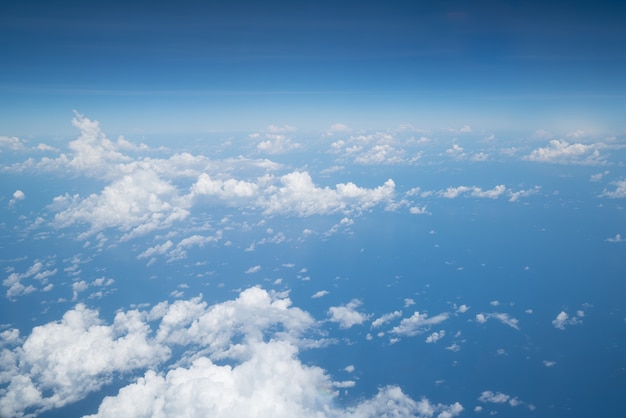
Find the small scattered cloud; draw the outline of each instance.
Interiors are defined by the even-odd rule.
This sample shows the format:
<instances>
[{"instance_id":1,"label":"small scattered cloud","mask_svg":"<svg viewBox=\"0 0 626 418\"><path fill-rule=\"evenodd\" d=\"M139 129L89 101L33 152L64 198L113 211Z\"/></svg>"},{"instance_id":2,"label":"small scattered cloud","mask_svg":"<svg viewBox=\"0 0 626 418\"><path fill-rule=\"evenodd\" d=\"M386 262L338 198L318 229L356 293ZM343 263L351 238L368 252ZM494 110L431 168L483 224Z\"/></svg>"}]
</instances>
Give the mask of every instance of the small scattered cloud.
<instances>
[{"instance_id":1,"label":"small scattered cloud","mask_svg":"<svg viewBox=\"0 0 626 418\"><path fill-rule=\"evenodd\" d=\"M488 319L495 319L499 321L503 324L508 326L514 329L519 330L519 320L510 316L509 314L505 313L480 313L475 316L476 322L483 324L487 322Z\"/></svg>"},{"instance_id":2,"label":"small scattered cloud","mask_svg":"<svg viewBox=\"0 0 626 418\"><path fill-rule=\"evenodd\" d=\"M311 298L320 298L329 294L330 293L326 290L320 290L312 295Z\"/></svg>"},{"instance_id":3,"label":"small scattered cloud","mask_svg":"<svg viewBox=\"0 0 626 418\"><path fill-rule=\"evenodd\" d=\"M370 315L365 314L356 310L363 304L359 299L354 299L345 306L330 307L328 310L329 320L332 322L338 323L340 328L347 329L345 328L350 328L355 325L360 325L369 319Z\"/></svg>"},{"instance_id":4,"label":"small scattered cloud","mask_svg":"<svg viewBox=\"0 0 626 418\"><path fill-rule=\"evenodd\" d=\"M617 181L610 183L615 186L615 189L611 191L605 189L600 195L600 197L617 198L626 198L626 179L622 180Z\"/></svg>"},{"instance_id":5,"label":"small scattered cloud","mask_svg":"<svg viewBox=\"0 0 626 418\"><path fill-rule=\"evenodd\" d=\"M261 270L261 266L260 265L256 265L249 268L245 271L245 274L251 274L259 272Z\"/></svg>"},{"instance_id":6,"label":"small scattered cloud","mask_svg":"<svg viewBox=\"0 0 626 418\"><path fill-rule=\"evenodd\" d=\"M428 336L425 340L426 343L434 343L438 341L444 337L446 333L445 334L445 330L441 330L437 332L434 332Z\"/></svg>"},{"instance_id":7,"label":"small scattered cloud","mask_svg":"<svg viewBox=\"0 0 626 418\"><path fill-rule=\"evenodd\" d=\"M402 319L399 325L393 328L391 332L399 335L414 336L427 331L434 325L440 324L449 318L449 313L441 313L430 318L426 313L413 312L415 313L410 317Z\"/></svg>"},{"instance_id":8,"label":"small scattered cloud","mask_svg":"<svg viewBox=\"0 0 626 418\"><path fill-rule=\"evenodd\" d=\"M578 325L582 324L582 317L584 317L584 311L579 310L575 316L570 316L566 311L561 311L557 316L552 322L552 325L556 328L561 330L565 330L566 326L574 325Z\"/></svg>"},{"instance_id":9,"label":"small scattered cloud","mask_svg":"<svg viewBox=\"0 0 626 418\"><path fill-rule=\"evenodd\" d=\"M402 316L402 312L400 311L393 311L395 312L388 313L383 315L372 322L371 326L372 328L376 328L381 326L386 323L391 321L396 318Z\"/></svg>"},{"instance_id":10,"label":"small scattered cloud","mask_svg":"<svg viewBox=\"0 0 626 418\"><path fill-rule=\"evenodd\" d=\"M18 201L24 200L25 198L26 197L24 192L20 190L17 190L13 193L12 198L11 200L10 198L9 205L11 206L15 205Z\"/></svg>"},{"instance_id":11,"label":"small scattered cloud","mask_svg":"<svg viewBox=\"0 0 626 418\"><path fill-rule=\"evenodd\" d=\"M616 243L626 242L626 238L622 237L621 234L617 234L613 237L610 237L606 239L607 242Z\"/></svg>"}]
</instances>

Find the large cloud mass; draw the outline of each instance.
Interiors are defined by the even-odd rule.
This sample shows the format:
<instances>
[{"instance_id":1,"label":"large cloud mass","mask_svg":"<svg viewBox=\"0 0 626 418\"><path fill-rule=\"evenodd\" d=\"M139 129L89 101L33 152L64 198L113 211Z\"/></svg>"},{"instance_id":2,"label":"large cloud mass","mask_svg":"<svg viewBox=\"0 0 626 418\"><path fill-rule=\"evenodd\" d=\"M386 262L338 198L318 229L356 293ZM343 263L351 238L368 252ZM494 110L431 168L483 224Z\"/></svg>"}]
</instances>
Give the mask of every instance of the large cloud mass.
<instances>
[{"instance_id":1,"label":"large cloud mass","mask_svg":"<svg viewBox=\"0 0 626 418\"><path fill-rule=\"evenodd\" d=\"M335 383L327 372L319 367L303 364L298 358L299 348L311 342L304 335L316 327L316 321L307 313L293 306L286 296L253 287L241 292L237 299L209 306L198 297L173 303L163 302L146 311L133 310L117 313L112 323L108 326L97 311L80 304L64 314L62 320L35 327L28 337L21 339L16 329L2 332L2 351L0 357L0 394L0 416L31 416L75 402L100 389L122 373L141 372L141 376L119 390L119 394L104 398L94 417L332 417L379 417L384 416L453 417L464 409L457 402L451 405L433 404L425 398L417 403L395 386L385 387L373 398L345 410L335 405ZM185 352L170 371L161 371L176 346Z\"/></svg>"}]
</instances>

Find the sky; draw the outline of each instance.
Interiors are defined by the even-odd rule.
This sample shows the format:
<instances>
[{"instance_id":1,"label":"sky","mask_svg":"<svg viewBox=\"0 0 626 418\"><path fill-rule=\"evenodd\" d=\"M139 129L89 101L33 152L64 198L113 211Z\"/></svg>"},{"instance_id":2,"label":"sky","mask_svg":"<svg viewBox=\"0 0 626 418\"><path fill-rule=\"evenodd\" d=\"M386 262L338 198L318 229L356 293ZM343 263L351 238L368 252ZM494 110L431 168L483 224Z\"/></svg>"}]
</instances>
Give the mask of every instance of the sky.
<instances>
[{"instance_id":1,"label":"sky","mask_svg":"<svg viewBox=\"0 0 626 418\"><path fill-rule=\"evenodd\" d=\"M626 384L626 169L624 9L610 2L301 2L4 2L0 6L0 315L0 417L229 417L402 418L620 416Z\"/></svg>"},{"instance_id":2,"label":"sky","mask_svg":"<svg viewBox=\"0 0 626 418\"><path fill-rule=\"evenodd\" d=\"M623 111L625 70L623 8L618 2L412 2L400 1L378 2L192 2L25 2L9 1L0 6L0 40L5 64L1 68L2 124L11 136L52 134L71 135L71 125L59 123L73 110L108 118L111 132L186 133L259 129L269 123L293 125L313 130L337 122L379 129L407 123L430 129L452 124L505 129L565 129L564 125L577 124L576 129L623 130L618 121Z\"/></svg>"}]
</instances>

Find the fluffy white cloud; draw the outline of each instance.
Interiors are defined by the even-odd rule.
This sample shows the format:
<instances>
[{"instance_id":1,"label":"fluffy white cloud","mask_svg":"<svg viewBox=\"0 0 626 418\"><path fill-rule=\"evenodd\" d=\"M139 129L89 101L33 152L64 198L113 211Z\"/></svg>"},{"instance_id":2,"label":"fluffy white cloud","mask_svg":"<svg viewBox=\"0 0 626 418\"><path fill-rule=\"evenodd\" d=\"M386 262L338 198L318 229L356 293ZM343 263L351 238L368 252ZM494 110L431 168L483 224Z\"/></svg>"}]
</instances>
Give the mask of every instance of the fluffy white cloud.
<instances>
[{"instance_id":1,"label":"fluffy white cloud","mask_svg":"<svg viewBox=\"0 0 626 418\"><path fill-rule=\"evenodd\" d=\"M340 328L349 328L355 325L359 325L366 321L370 316L356 310L363 304L360 300L354 299L345 306L331 307L328 310L328 314L331 322L335 322L339 324Z\"/></svg>"},{"instance_id":2,"label":"fluffy white cloud","mask_svg":"<svg viewBox=\"0 0 626 418\"><path fill-rule=\"evenodd\" d=\"M615 190L611 191L605 190L603 192L600 196L602 197L617 198L625 198L626 196L626 178L625 180L621 180L611 183L615 185Z\"/></svg>"},{"instance_id":3,"label":"fluffy white cloud","mask_svg":"<svg viewBox=\"0 0 626 418\"><path fill-rule=\"evenodd\" d=\"M394 148L394 147L388 144L379 144L381 145L376 145L355 157L354 161L359 164L367 165L380 164L400 164L406 162L404 157L405 151L403 150Z\"/></svg>"},{"instance_id":4,"label":"fluffy white cloud","mask_svg":"<svg viewBox=\"0 0 626 418\"><path fill-rule=\"evenodd\" d=\"M617 234L613 237L610 237L606 239L607 242L618 243L622 242L626 242L626 239L621 236L621 234Z\"/></svg>"},{"instance_id":5,"label":"fluffy white cloud","mask_svg":"<svg viewBox=\"0 0 626 418\"><path fill-rule=\"evenodd\" d=\"M178 196L177 189L170 183L161 179L152 170L143 170L127 175L105 187L100 194L93 194L83 199L76 195L72 196L66 195L55 198L51 207L59 212L54 216L55 225L59 227L66 227L76 224L89 224L89 230L82 234L83 238L108 228L116 228L125 233L123 239L131 238L163 227L170 226L173 222L185 219L189 213L188 208L190 203Z\"/></svg>"},{"instance_id":6,"label":"fluffy white cloud","mask_svg":"<svg viewBox=\"0 0 626 418\"><path fill-rule=\"evenodd\" d=\"M438 332L434 332L428 336L425 340L426 343L434 343L438 341L445 336L445 330L442 330Z\"/></svg>"},{"instance_id":7,"label":"fluffy white cloud","mask_svg":"<svg viewBox=\"0 0 626 418\"><path fill-rule=\"evenodd\" d=\"M298 358L299 347L309 344L302 334L315 325L314 319L304 311L293 307L285 296L255 287L242 291L237 299L209 306L198 297L173 303L163 302L146 311L134 310L118 312L110 326L101 319L98 312L80 304L64 314L61 320L35 327L29 336L21 338L15 328L1 332L0 384L5 384L0 402L0 416L28 416L64 406L84 398L122 373L142 371L142 376L102 401L94 417L186 416L191 417L376 417L383 416L450 417L458 415L464 408L459 404L435 404L424 398L416 402L394 386L383 387L373 398L364 400L348 409L340 409L333 401L335 388L351 388L355 381L333 381L325 370L302 363ZM158 371L177 345L186 351L181 360L166 372ZM354 367L348 366L345 371L353 371Z\"/></svg>"},{"instance_id":8,"label":"fluffy white cloud","mask_svg":"<svg viewBox=\"0 0 626 418\"><path fill-rule=\"evenodd\" d=\"M480 402L487 403L494 403L498 404L507 403L513 407L517 406L523 403L516 397L512 397L509 395L499 392L483 391L478 399Z\"/></svg>"},{"instance_id":9,"label":"fluffy white cloud","mask_svg":"<svg viewBox=\"0 0 626 418\"><path fill-rule=\"evenodd\" d=\"M593 165L605 163L604 157L601 156L597 146L578 143L571 144L564 140L552 139L546 147L535 149L528 155L522 158L529 161L564 164L582 164Z\"/></svg>"},{"instance_id":10,"label":"fluffy white cloud","mask_svg":"<svg viewBox=\"0 0 626 418\"><path fill-rule=\"evenodd\" d=\"M117 314L112 325L104 325L97 312L79 304L72 310L66 312L61 321L35 327L22 346L13 352L14 362L12 375L6 379L8 386L0 402L0 416L21 416L26 409L39 412L63 406L81 399L110 381L113 373L128 371L156 364L168 357L170 349L150 343L148 336L150 329L138 311L131 311ZM2 363L2 369L6 370L7 364Z\"/></svg>"},{"instance_id":11,"label":"fluffy white cloud","mask_svg":"<svg viewBox=\"0 0 626 418\"><path fill-rule=\"evenodd\" d=\"M371 327L374 328L380 327L382 325L398 317L402 316L402 312L400 311L396 311L386 314L383 315L372 322Z\"/></svg>"},{"instance_id":12,"label":"fluffy white cloud","mask_svg":"<svg viewBox=\"0 0 626 418\"><path fill-rule=\"evenodd\" d=\"M496 319L502 323L515 329L519 331L519 320L510 316L509 314L505 313L480 313L475 316L476 321L480 323L484 323L491 318Z\"/></svg>"},{"instance_id":13,"label":"fluffy white cloud","mask_svg":"<svg viewBox=\"0 0 626 418\"><path fill-rule=\"evenodd\" d=\"M552 322L553 326L558 329L563 330L569 325L577 325L582 324L582 320L580 318L584 317L584 311L578 311L576 316L571 316L567 313L565 311L561 311L557 316Z\"/></svg>"},{"instance_id":14,"label":"fluffy white cloud","mask_svg":"<svg viewBox=\"0 0 626 418\"><path fill-rule=\"evenodd\" d=\"M430 318L426 313L413 312L415 313L410 317L402 319L399 325L393 328L390 332L400 335L413 336L424 332L430 329L431 326L443 322L449 318L449 313L441 313Z\"/></svg>"},{"instance_id":15,"label":"fluffy white cloud","mask_svg":"<svg viewBox=\"0 0 626 418\"><path fill-rule=\"evenodd\" d=\"M327 295L330 293L326 290L320 290L311 296L311 298L319 298Z\"/></svg>"},{"instance_id":16,"label":"fluffy white cloud","mask_svg":"<svg viewBox=\"0 0 626 418\"><path fill-rule=\"evenodd\" d=\"M9 205L13 205L19 201L25 199L25 195L23 191L19 190L17 190L13 193L12 198L9 202Z\"/></svg>"},{"instance_id":17,"label":"fluffy white cloud","mask_svg":"<svg viewBox=\"0 0 626 418\"><path fill-rule=\"evenodd\" d=\"M450 199L458 197L462 195L468 195L472 197L483 198L488 198L495 199L502 195L503 193L507 192L507 188L503 185L498 185L491 189L487 190L483 190L479 187L474 186L472 187L466 186L450 187L445 190L437 192L439 196Z\"/></svg>"},{"instance_id":18,"label":"fluffy white cloud","mask_svg":"<svg viewBox=\"0 0 626 418\"><path fill-rule=\"evenodd\" d=\"M32 279L36 280L35 284L46 285L48 284L48 278L56 274L58 269L51 269L51 265L40 260L35 260L32 266L24 273L11 272L7 278L2 281L3 286L7 287L6 296L9 300L15 300L16 297L32 293L38 289L33 284ZM31 278L31 283L26 285L22 281L22 280Z\"/></svg>"},{"instance_id":19,"label":"fluffy white cloud","mask_svg":"<svg viewBox=\"0 0 626 418\"><path fill-rule=\"evenodd\" d=\"M264 196L260 197L257 204L264 209L265 213L270 215L277 214L294 214L300 216L309 216L317 214L327 214L337 212L349 213L354 211L361 212L381 203L392 201L395 189L395 183L391 179L386 181L383 185L373 189L362 188L351 182L337 184L334 189L327 187L321 188L316 186L307 172L293 172L280 177L280 186L269 186L264 191Z\"/></svg>"}]
</instances>

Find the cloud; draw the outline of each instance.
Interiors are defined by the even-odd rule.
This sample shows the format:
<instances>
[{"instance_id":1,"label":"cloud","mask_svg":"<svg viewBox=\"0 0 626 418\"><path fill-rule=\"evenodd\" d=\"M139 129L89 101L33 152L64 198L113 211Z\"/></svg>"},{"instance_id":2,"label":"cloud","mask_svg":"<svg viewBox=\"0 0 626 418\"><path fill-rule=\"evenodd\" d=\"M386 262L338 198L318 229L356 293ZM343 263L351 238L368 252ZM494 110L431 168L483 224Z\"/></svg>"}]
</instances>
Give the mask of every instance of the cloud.
<instances>
[{"instance_id":1,"label":"cloud","mask_svg":"<svg viewBox=\"0 0 626 418\"><path fill-rule=\"evenodd\" d=\"M264 209L264 213L269 215L280 214L293 214L304 217L317 214L361 212L379 204L392 201L395 190L395 183L390 178L383 185L373 189L362 188L351 182L336 184L334 190L328 187L320 188L315 185L307 172L293 172L280 177L280 186L270 186L264 190L264 195L259 198L257 205Z\"/></svg>"},{"instance_id":2,"label":"cloud","mask_svg":"<svg viewBox=\"0 0 626 418\"><path fill-rule=\"evenodd\" d=\"M311 298L319 298L327 295L330 293L326 290L320 290L311 296Z\"/></svg>"},{"instance_id":3,"label":"cloud","mask_svg":"<svg viewBox=\"0 0 626 418\"><path fill-rule=\"evenodd\" d=\"M514 329L519 330L519 321L515 318L510 317L510 315L506 313L480 313L476 314L475 318L478 323L486 323L488 319L492 318L497 320L506 325Z\"/></svg>"},{"instance_id":4,"label":"cloud","mask_svg":"<svg viewBox=\"0 0 626 418\"><path fill-rule=\"evenodd\" d=\"M487 403L493 403L498 404L507 403L513 407L517 406L523 403L516 397L512 397L509 395L499 392L483 391L478 399L480 402Z\"/></svg>"},{"instance_id":5,"label":"cloud","mask_svg":"<svg viewBox=\"0 0 626 418\"><path fill-rule=\"evenodd\" d=\"M386 323L398 317L402 316L402 312L400 311L396 311L383 315L372 322L371 326L372 328L376 328L381 326Z\"/></svg>"},{"instance_id":6,"label":"cloud","mask_svg":"<svg viewBox=\"0 0 626 418\"><path fill-rule=\"evenodd\" d=\"M399 325L393 328L391 332L399 335L412 336L422 333L430 329L431 326L443 322L449 318L449 313L442 313L429 318L426 313L421 314L418 312L414 312L414 314L410 317L402 319Z\"/></svg>"},{"instance_id":7,"label":"cloud","mask_svg":"<svg viewBox=\"0 0 626 418\"><path fill-rule=\"evenodd\" d=\"M553 326L558 329L563 330L570 325L578 325L583 323L581 319L584 315L584 311L578 311L576 316L570 317L569 314L562 310L552 322Z\"/></svg>"},{"instance_id":8,"label":"cloud","mask_svg":"<svg viewBox=\"0 0 626 418\"><path fill-rule=\"evenodd\" d=\"M245 274L251 274L259 272L261 270L261 266L259 265L255 265L255 266L248 268L245 272Z\"/></svg>"},{"instance_id":9,"label":"cloud","mask_svg":"<svg viewBox=\"0 0 626 418\"><path fill-rule=\"evenodd\" d=\"M105 187L100 194L93 194L83 199L78 195L65 195L56 197L50 208L59 212L53 217L55 226L63 228L78 224L89 224L89 229L81 235L83 239L95 233L110 228L115 228L124 233L122 240L145 234L155 230L170 226L176 221L184 220L189 214L189 204L186 200L179 197L176 187L170 183L161 179L152 170L142 170L125 176Z\"/></svg>"},{"instance_id":10,"label":"cloud","mask_svg":"<svg viewBox=\"0 0 626 418\"><path fill-rule=\"evenodd\" d=\"M52 263L46 263L40 260L35 260L25 273L21 273L13 272L2 282L3 286L7 287L6 296L9 300L16 301L15 297L26 295L36 291L38 288L33 285L31 279L31 284L26 285L22 283L23 280L31 278L35 280L43 287L41 290L45 290L44 286L48 285L48 278L55 275L58 270L56 269L51 269Z\"/></svg>"},{"instance_id":11,"label":"cloud","mask_svg":"<svg viewBox=\"0 0 626 418\"><path fill-rule=\"evenodd\" d=\"M20 416L40 413L62 407L83 399L118 377L137 375L115 395L104 398L93 417L197 416L234 417L377 417L381 416L454 417L464 410L458 402L448 405L432 402L425 398L416 402L395 386L385 386L372 398L362 400L348 409L342 409L334 403L335 388L351 388L355 381L333 381L328 373L320 367L303 364L298 358L300 348L308 345L303 335L316 324L308 313L292 306L287 297L255 287L242 291L236 299L209 306L199 297L172 302L162 302L147 310L118 311L111 324L106 324L97 311L80 304L65 313L61 320L35 327L27 337L21 338L17 330L11 329L0 333L4 350L0 360L0 378L7 385L0 400L0 416ZM173 347L184 352L182 358L170 367L163 367L170 358Z\"/></svg>"},{"instance_id":12,"label":"cloud","mask_svg":"<svg viewBox=\"0 0 626 418\"><path fill-rule=\"evenodd\" d=\"M456 198L462 195L468 195L472 197L483 198L488 198L495 199L507 192L507 188L503 185L498 185L491 189L487 190L483 190L479 187L473 186L471 187L467 186L449 187L445 190L442 190L436 193L440 196L449 199Z\"/></svg>"},{"instance_id":13,"label":"cloud","mask_svg":"<svg viewBox=\"0 0 626 418\"><path fill-rule=\"evenodd\" d=\"M25 199L25 195L23 191L19 190L17 190L13 193L12 197L13 196L11 200L10 198L9 205L11 206L16 204L17 202Z\"/></svg>"},{"instance_id":14,"label":"cloud","mask_svg":"<svg viewBox=\"0 0 626 418\"><path fill-rule=\"evenodd\" d=\"M97 312L79 304L73 309L65 313L61 321L35 327L20 348L11 353L14 362L13 375L7 379L9 383L0 402L0 416L20 416L26 410L33 410L37 413L66 405L77 401L111 381L113 373L128 371L153 365L162 361L169 355L169 350L162 346L151 344L148 338L149 326L143 322L139 312L133 311L117 314L113 324L109 326L105 325L99 317ZM6 364L1 364L5 370Z\"/></svg>"},{"instance_id":15,"label":"cloud","mask_svg":"<svg viewBox=\"0 0 626 418\"><path fill-rule=\"evenodd\" d=\"M271 154L282 154L291 151L299 149L303 146L300 143L292 142L291 139L282 134L266 134L266 139L257 144L257 150L264 153Z\"/></svg>"},{"instance_id":16,"label":"cloud","mask_svg":"<svg viewBox=\"0 0 626 418\"><path fill-rule=\"evenodd\" d=\"M379 144L381 145L376 145L355 157L354 162L358 164L368 165L383 164L401 164L405 162L404 156L405 152L404 150L399 150L388 144Z\"/></svg>"},{"instance_id":17,"label":"cloud","mask_svg":"<svg viewBox=\"0 0 626 418\"><path fill-rule=\"evenodd\" d=\"M369 315L364 314L355 310L363 304L360 300L354 299L345 306L331 307L328 310L329 320L339 324L340 328L350 328L355 325L359 325L366 321L369 317Z\"/></svg>"},{"instance_id":18,"label":"cloud","mask_svg":"<svg viewBox=\"0 0 626 418\"><path fill-rule=\"evenodd\" d=\"M621 180L610 183L616 186L615 190L611 191L604 190L600 197L619 198L625 198L626 196L626 179L623 180Z\"/></svg>"},{"instance_id":19,"label":"cloud","mask_svg":"<svg viewBox=\"0 0 626 418\"><path fill-rule=\"evenodd\" d=\"M549 142L548 146L534 150L528 155L521 158L528 161L563 164L573 164L594 165L605 164L606 162L599 152L596 145L588 145L577 143L571 144L564 140L553 139Z\"/></svg>"},{"instance_id":20,"label":"cloud","mask_svg":"<svg viewBox=\"0 0 626 418\"><path fill-rule=\"evenodd\" d=\"M608 242L615 243L626 242L626 238L624 238L620 235L622 234L616 234L615 237L610 237L605 240Z\"/></svg>"},{"instance_id":21,"label":"cloud","mask_svg":"<svg viewBox=\"0 0 626 418\"><path fill-rule=\"evenodd\" d=\"M434 343L438 341L445 336L445 330L442 330L438 332L434 332L428 336L425 340L426 343Z\"/></svg>"}]
</instances>

